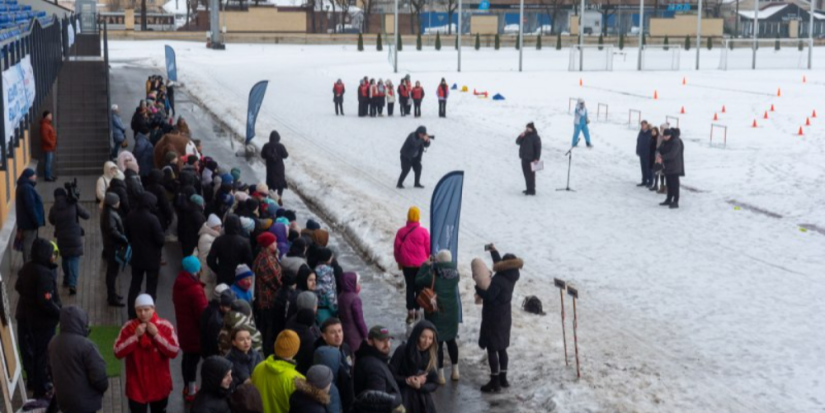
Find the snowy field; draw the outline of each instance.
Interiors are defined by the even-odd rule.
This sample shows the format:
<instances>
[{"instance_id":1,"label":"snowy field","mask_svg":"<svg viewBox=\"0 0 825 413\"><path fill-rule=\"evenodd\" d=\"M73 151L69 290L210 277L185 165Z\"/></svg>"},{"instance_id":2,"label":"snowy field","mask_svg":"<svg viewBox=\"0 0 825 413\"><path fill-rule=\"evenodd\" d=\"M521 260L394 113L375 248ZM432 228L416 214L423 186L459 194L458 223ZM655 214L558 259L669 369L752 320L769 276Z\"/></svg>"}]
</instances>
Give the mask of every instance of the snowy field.
<instances>
[{"instance_id":1,"label":"snowy field","mask_svg":"<svg viewBox=\"0 0 825 413\"><path fill-rule=\"evenodd\" d=\"M392 259L392 240L410 205L419 205L426 218L432 189L440 177L452 170L466 171L460 247L464 320L460 330L463 361L484 366L487 357L476 345L481 307L473 304L469 263L489 241L524 258L526 265L516 289L515 306L527 295L539 295L549 315L538 317L515 311L510 373L515 386L498 398L525 412L624 412L825 412L825 213L825 104L825 71L718 71L719 51L702 51L702 71L685 70L695 64L693 51L681 53L682 71L635 72L635 49L615 57L614 72L567 73L569 52L524 50L524 73L519 73L516 50L463 50L463 73L456 73L455 50L401 51L398 74L393 74L385 52L357 52L354 47L328 46L227 45L226 52L209 51L200 43L167 42L177 50L179 77L184 86L240 134L244 129L248 91L259 79L271 81L257 125L256 144L263 144L272 128L279 130L291 155L287 165L288 178L387 270L386 280L396 283L401 279ZM665 198L635 186L641 179L635 149L636 127L628 128L628 110L640 110L643 118L659 125L669 116L678 117L686 147L681 209L674 211L656 205ZM408 73L426 87L422 118L357 118L356 81L364 76L397 80ZM565 367L557 291L551 283L556 276L579 286L579 338L583 378L577 382L574 367ZM395 188L403 139L421 123L437 138L424 157L423 190ZM546 170L538 174L537 197L525 197L515 137L533 120L543 140ZM590 109L594 149L575 150L570 194L554 190L565 185L573 120L568 111L569 98L584 97ZM163 67L163 42L110 42L112 63ZM438 119L435 88L442 76L453 84L507 97L501 102L452 91L446 119ZM330 88L338 77L346 83L345 117L335 117ZM712 122L727 126L727 146L708 143ZM825 68L825 49L817 49L813 67ZM819 114L799 137L796 133L815 109ZM598 103L609 105L608 119L596 117ZM402 292L386 299L403 305ZM572 351L572 332L568 323L568 345Z\"/></svg>"}]
</instances>

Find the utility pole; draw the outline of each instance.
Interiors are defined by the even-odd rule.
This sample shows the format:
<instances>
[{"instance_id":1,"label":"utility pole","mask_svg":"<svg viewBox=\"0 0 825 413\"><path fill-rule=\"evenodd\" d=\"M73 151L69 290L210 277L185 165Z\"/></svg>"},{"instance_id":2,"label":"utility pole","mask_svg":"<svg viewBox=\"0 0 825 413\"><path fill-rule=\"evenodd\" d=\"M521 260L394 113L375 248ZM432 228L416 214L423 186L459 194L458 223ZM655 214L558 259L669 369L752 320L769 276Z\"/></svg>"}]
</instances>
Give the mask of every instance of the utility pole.
<instances>
[{"instance_id":1,"label":"utility pole","mask_svg":"<svg viewBox=\"0 0 825 413\"><path fill-rule=\"evenodd\" d=\"M755 0L754 5L753 35L753 46L752 44L753 49L752 68L754 70L756 69L757 55L758 30L759 29L758 24L759 0Z\"/></svg>"},{"instance_id":2,"label":"utility pole","mask_svg":"<svg viewBox=\"0 0 825 413\"><path fill-rule=\"evenodd\" d=\"M808 58L807 69L810 70L812 69L812 55L814 43L813 40L814 23L815 3L816 0L810 0L811 4L810 5L810 10L809 35L809 39Z\"/></svg>"},{"instance_id":3,"label":"utility pole","mask_svg":"<svg viewBox=\"0 0 825 413\"><path fill-rule=\"evenodd\" d=\"M399 10L399 6L398 1L400 0L395 0L394 17L394 43L393 50L394 55L393 59L394 73L398 73L398 56L399 32L399 15L398 17Z\"/></svg>"},{"instance_id":4,"label":"utility pole","mask_svg":"<svg viewBox=\"0 0 825 413\"><path fill-rule=\"evenodd\" d=\"M584 40L583 38L584 34L584 28L585 16L584 18L585 10L585 0L581 0L579 18L579 49L580 71L583 71L583 58L584 50L583 46Z\"/></svg>"},{"instance_id":5,"label":"utility pole","mask_svg":"<svg viewBox=\"0 0 825 413\"><path fill-rule=\"evenodd\" d=\"M519 25L519 36L518 40L519 44L519 72L521 72L523 68L523 39L524 35L523 31L524 15L524 0L520 0Z\"/></svg>"},{"instance_id":6,"label":"utility pole","mask_svg":"<svg viewBox=\"0 0 825 413\"><path fill-rule=\"evenodd\" d=\"M220 0L210 0L210 28L211 34L210 38L211 48L214 49L221 50L225 49L225 47L221 40L220 30L219 15L219 6Z\"/></svg>"},{"instance_id":7,"label":"utility pole","mask_svg":"<svg viewBox=\"0 0 825 413\"><path fill-rule=\"evenodd\" d=\"M457 27L458 31L457 36L458 36L457 40L458 50L458 72L461 72L461 60L462 38L462 0L458 0L458 23ZM448 23L451 24L451 22Z\"/></svg>"},{"instance_id":8,"label":"utility pole","mask_svg":"<svg viewBox=\"0 0 825 413\"><path fill-rule=\"evenodd\" d=\"M701 39L702 17L702 11L703 0L699 0L698 7L699 7L697 17L696 55L696 70L698 71L700 68L700 61Z\"/></svg>"},{"instance_id":9,"label":"utility pole","mask_svg":"<svg viewBox=\"0 0 825 413\"><path fill-rule=\"evenodd\" d=\"M639 23L639 45L637 69L640 71L642 70L642 58L643 48L644 26L644 0L640 0Z\"/></svg>"}]
</instances>

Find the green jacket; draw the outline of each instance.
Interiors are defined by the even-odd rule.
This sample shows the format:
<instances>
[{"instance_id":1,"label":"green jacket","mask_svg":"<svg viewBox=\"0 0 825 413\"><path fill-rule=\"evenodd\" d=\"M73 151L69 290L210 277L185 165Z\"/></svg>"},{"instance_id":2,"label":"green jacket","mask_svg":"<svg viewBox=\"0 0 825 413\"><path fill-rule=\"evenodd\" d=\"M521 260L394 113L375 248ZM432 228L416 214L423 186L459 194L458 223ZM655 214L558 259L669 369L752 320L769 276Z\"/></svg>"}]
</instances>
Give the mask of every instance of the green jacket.
<instances>
[{"instance_id":1,"label":"green jacket","mask_svg":"<svg viewBox=\"0 0 825 413\"><path fill-rule=\"evenodd\" d=\"M305 379L305 377L296 370L296 365L290 362L271 356L256 367L251 377L252 383L260 393L263 402L264 412L271 413L289 413L290 408L289 404L289 400L292 394L295 390L295 378Z\"/></svg>"},{"instance_id":2,"label":"green jacket","mask_svg":"<svg viewBox=\"0 0 825 413\"><path fill-rule=\"evenodd\" d=\"M436 294L439 310L431 314L425 314L425 319L434 324L437 329L439 342L454 340L458 334L459 314L459 296L458 292L459 274L455 263L435 263L436 277L434 288ZM432 264L424 263L420 269L415 282L417 292L432 285Z\"/></svg>"}]
</instances>

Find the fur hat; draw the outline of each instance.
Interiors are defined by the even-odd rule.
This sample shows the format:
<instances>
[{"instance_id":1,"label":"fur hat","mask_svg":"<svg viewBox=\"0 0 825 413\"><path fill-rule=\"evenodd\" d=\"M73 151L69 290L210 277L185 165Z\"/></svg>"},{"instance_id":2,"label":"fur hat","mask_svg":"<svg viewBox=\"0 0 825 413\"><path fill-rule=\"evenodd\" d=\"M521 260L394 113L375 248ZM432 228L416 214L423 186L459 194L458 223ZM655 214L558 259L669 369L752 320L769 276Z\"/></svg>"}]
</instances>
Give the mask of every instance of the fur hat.
<instances>
[{"instance_id":1,"label":"fur hat","mask_svg":"<svg viewBox=\"0 0 825 413\"><path fill-rule=\"evenodd\" d=\"M297 354L300 348L300 338L293 330L284 330L277 336L274 348L274 352L277 357L286 360L292 360Z\"/></svg>"},{"instance_id":2,"label":"fur hat","mask_svg":"<svg viewBox=\"0 0 825 413\"><path fill-rule=\"evenodd\" d=\"M442 263L452 262L452 255L450 250L442 250L437 253L436 258L437 262Z\"/></svg>"}]
</instances>

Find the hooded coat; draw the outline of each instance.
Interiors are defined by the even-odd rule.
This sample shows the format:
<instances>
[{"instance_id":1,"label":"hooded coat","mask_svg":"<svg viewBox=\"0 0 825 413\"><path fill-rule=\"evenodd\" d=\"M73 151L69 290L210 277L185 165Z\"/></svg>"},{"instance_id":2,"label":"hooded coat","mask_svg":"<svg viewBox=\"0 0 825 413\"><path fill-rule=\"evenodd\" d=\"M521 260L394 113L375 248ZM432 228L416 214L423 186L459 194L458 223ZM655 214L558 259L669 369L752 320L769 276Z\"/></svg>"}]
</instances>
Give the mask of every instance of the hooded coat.
<instances>
[{"instance_id":1,"label":"hooded coat","mask_svg":"<svg viewBox=\"0 0 825 413\"><path fill-rule=\"evenodd\" d=\"M53 338L49 345L49 357L55 393L60 409L65 412L94 412L102 409L102 398L108 387L108 378L106 372L106 364L95 344L87 338L89 332L87 315L80 307L68 306L61 310L60 319L61 330L59 334Z\"/></svg>"},{"instance_id":2,"label":"hooded coat","mask_svg":"<svg viewBox=\"0 0 825 413\"><path fill-rule=\"evenodd\" d=\"M130 205L127 187L125 181L117 178L110 180L109 186L106 192L109 193L115 193L118 197L120 201L120 205L118 209L120 216L124 218L128 216L132 209L132 205Z\"/></svg>"},{"instance_id":3,"label":"hooded coat","mask_svg":"<svg viewBox=\"0 0 825 413\"><path fill-rule=\"evenodd\" d=\"M156 204L157 200L151 193L145 192L142 197L141 203L137 209L131 212L127 217L125 223L125 229L126 235L130 242L132 249L132 257L131 262L133 266L139 263L140 267L152 271L157 271L160 267L162 250L165 243L165 235L159 220L151 211L151 207Z\"/></svg>"},{"instance_id":4,"label":"hooded coat","mask_svg":"<svg viewBox=\"0 0 825 413\"><path fill-rule=\"evenodd\" d=\"M228 399L233 386L228 389L221 386L223 379L228 372L232 370L232 363L223 357L213 356L206 359L201 366L201 387L196 395L189 413L231 413Z\"/></svg>"},{"instance_id":5,"label":"hooded coat","mask_svg":"<svg viewBox=\"0 0 825 413\"><path fill-rule=\"evenodd\" d=\"M180 338L180 347L183 352L201 354L201 348L200 321L204 311L208 305L202 284L196 275L184 271L180 271L173 286L172 299L175 310L176 322Z\"/></svg>"},{"instance_id":6,"label":"hooded coat","mask_svg":"<svg viewBox=\"0 0 825 413\"><path fill-rule=\"evenodd\" d=\"M126 359L126 395L128 399L142 404L146 404L167 398L172 390L172 381L169 366L169 361L177 356L179 351L177 335L174 328L170 322L161 318L155 313L149 322L157 326L158 332L153 338L147 332L139 337L135 336L135 331L141 323L139 319L132 319L124 325L114 345L114 354L117 359Z\"/></svg>"},{"instance_id":7,"label":"hooded coat","mask_svg":"<svg viewBox=\"0 0 825 413\"><path fill-rule=\"evenodd\" d=\"M233 309L224 315L223 322L223 327L220 332L218 338L220 354L225 356L232 349L231 338L231 333L233 329L243 327L247 329L251 332L252 348L259 352L262 352L262 335L257 329L251 315L247 315L241 312Z\"/></svg>"},{"instance_id":8,"label":"hooded coat","mask_svg":"<svg viewBox=\"0 0 825 413\"><path fill-rule=\"evenodd\" d=\"M285 254L289 251L288 229L287 226L282 223L275 222L270 226L269 231L275 235L276 237L278 249L278 255L279 259L283 258Z\"/></svg>"},{"instance_id":9,"label":"hooded coat","mask_svg":"<svg viewBox=\"0 0 825 413\"><path fill-rule=\"evenodd\" d=\"M124 174L124 182L126 185L126 192L128 197L129 205L135 207L139 204L144 190L141 177L136 172L127 169ZM154 204L152 209L154 211Z\"/></svg>"},{"instance_id":10,"label":"hooded coat","mask_svg":"<svg viewBox=\"0 0 825 413\"><path fill-rule=\"evenodd\" d=\"M368 390L374 391L378 391L390 394L395 400L395 407L401 403L401 393L398 385L388 363L391 358L387 355L383 354L374 347L369 345L367 341L363 341L355 354L356 361L355 365L353 382L354 386L354 394L359 395Z\"/></svg>"},{"instance_id":11,"label":"hooded coat","mask_svg":"<svg viewBox=\"0 0 825 413\"><path fill-rule=\"evenodd\" d=\"M111 206L106 205L101 213L100 227L103 246L103 253L108 258L110 254L115 252L118 248L126 246L129 244L128 238L126 237L124 224L118 211Z\"/></svg>"},{"instance_id":12,"label":"hooded coat","mask_svg":"<svg viewBox=\"0 0 825 413\"><path fill-rule=\"evenodd\" d=\"M157 169L152 169L145 180L145 191L152 193L157 199L157 203L154 212L160 221L163 229L166 230L172 222L174 215L171 205L167 197L165 189L163 185L163 173Z\"/></svg>"},{"instance_id":13,"label":"hooded coat","mask_svg":"<svg viewBox=\"0 0 825 413\"><path fill-rule=\"evenodd\" d=\"M275 356L271 356L262 363L257 366L254 371L252 377L252 382L259 392L263 401L264 411L267 413L289 413L290 409L290 398L295 389L295 378L304 379L304 376L296 370L296 366L293 362L280 359Z\"/></svg>"},{"instance_id":14,"label":"hooded coat","mask_svg":"<svg viewBox=\"0 0 825 413\"><path fill-rule=\"evenodd\" d=\"M435 327L432 323L424 320L415 325L407 342L403 343L396 349L390 362L391 369L400 389L404 406L407 413L436 413L436 408L431 394L438 388L438 376L435 369L427 370L430 359L430 351L419 351L417 344L420 336L425 329L433 330L436 336L432 345L437 347L437 342L441 339L437 335ZM419 389L415 389L406 384L406 378L420 374L422 372L426 372L427 380Z\"/></svg>"},{"instance_id":15,"label":"hooded coat","mask_svg":"<svg viewBox=\"0 0 825 413\"><path fill-rule=\"evenodd\" d=\"M460 309L458 283L460 278L455 262L440 262L435 264L426 264L421 267L415 281L416 291L420 291L433 285L433 276L435 276L434 291L437 296L438 311L431 313L425 313L425 319L434 324L438 333L439 342L454 340L458 334L458 326L460 319Z\"/></svg>"},{"instance_id":16,"label":"hooded coat","mask_svg":"<svg viewBox=\"0 0 825 413\"><path fill-rule=\"evenodd\" d=\"M235 274L235 270L239 264L253 265L253 259L252 252L249 240L245 237L241 235L241 225L239 216L231 214L226 217L224 224L224 234L216 238L207 257L207 262L208 266L217 276L217 284L224 283L228 285L234 284Z\"/></svg>"},{"instance_id":17,"label":"hooded coat","mask_svg":"<svg viewBox=\"0 0 825 413\"><path fill-rule=\"evenodd\" d=\"M520 276L520 270L523 266L523 260L514 257L502 260L497 251L491 251L494 264L493 270L495 273L487 290L476 287L476 293L483 299L482 320L479 335L479 346L483 349L498 351L508 348L510 344L510 335L512 323L512 296L515 285Z\"/></svg>"},{"instance_id":18,"label":"hooded coat","mask_svg":"<svg viewBox=\"0 0 825 413\"><path fill-rule=\"evenodd\" d=\"M212 272L207 263L207 257L216 238L221 235L220 230L215 230L209 227L207 223L204 223L201 227L198 234L199 235L198 244L198 257L201 263L202 273L203 271L202 277L211 274ZM210 279L212 279L210 275Z\"/></svg>"},{"instance_id":19,"label":"hooded coat","mask_svg":"<svg viewBox=\"0 0 825 413\"><path fill-rule=\"evenodd\" d=\"M272 326L272 337L275 337L286 328L287 321L295 316L297 312L297 297L299 293L297 289L285 286L278 291L275 300L271 318ZM265 354L274 351L270 348L265 348Z\"/></svg>"},{"instance_id":20,"label":"hooded coat","mask_svg":"<svg viewBox=\"0 0 825 413\"><path fill-rule=\"evenodd\" d=\"M315 342L321 337L320 331L315 324L315 315L313 309L302 309L297 312L295 317L288 320L285 329L293 330L300 337L300 347L298 352L295 357L297 369L301 374L305 374L314 363Z\"/></svg>"},{"instance_id":21,"label":"hooded coat","mask_svg":"<svg viewBox=\"0 0 825 413\"><path fill-rule=\"evenodd\" d=\"M137 160L131 151L123 151L119 152L116 163L121 172L125 172L128 168L139 174L140 170Z\"/></svg>"},{"instance_id":22,"label":"hooded coat","mask_svg":"<svg viewBox=\"0 0 825 413\"><path fill-rule=\"evenodd\" d=\"M348 406L344 406L341 391L338 386L342 384L350 386L351 393L351 375L348 375L350 379L347 383L340 383L341 376L342 354L341 350L330 346L322 345L315 350L314 361L315 365L323 365L329 368L332 372L333 381L328 394L329 402L326 406L325 413L335 413L343 411L345 412L349 411ZM290 405L294 408L294 403ZM351 405L352 400L348 401Z\"/></svg>"},{"instance_id":23,"label":"hooded coat","mask_svg":"<svg viewBox=\"0 0 825 413\"><path fill-rule=\"evenodd\" d=\"M225 314L221 312L221 303L231 303L234 299L234 295L229 289L221 293L220 297L209 302L208 306L202 313L199 326L201 349L201 355L205 358L214 355L224 355L220 352L219 343L219 339L220 333L223 327L223 319Z\"/></svg>"},{"instance_id":24,"label":"hooded coat","mask_svg":"<svg viewBox=\"0 0 825 413\"><path fill-rule=\"evenodd\" d=\"M84 231L79 223L79 219L88 220L91 215L77 202L72 203L68 201L65 191L58 189L62 195L56 195L54 204L50 210L49 215L49 223L55 226L55 235L60 252L62 257L77 257L83 255L83 239Z\"/></svg>"},{"instance_id":25,"label":"hooded coat","mask_svg":"<svg viewBox=\"0 0 825 413\"><path fill-rule=\"evenodd\" d=\"M263 146L261 153L262 158L265 160L267 172L266 183L270 190L282 190L287 188L287 183L285 175L285 170L284 159L288 158L288 153L284 145L280 143L280 135L275 131L270 134L269 142Z\"/></svg>"},{"instance_id":26,"label":"hooded coat","mask_svg":"<svg viewBox=\"0 0 825 413\"><path fill-rule=\"evenodd\" d=\"M321 413L336 412L340 411L340 404L338 410L329 410L331 406L331 393L326 392L311 385L306 380L300 379L295 379L295 389L290 398L290 406L289 413ZM330 390L334 387L333 383Z\"/></svg>"},{"instance_id":27,"label":"hooded coat","mask_svg":"<svg viewBox=\"0 0 825 413\"><path fill-rule=\"evenodd\" d=\"M26 169L21 175L17 182L15 205L16 209L16 223L19 230L35 230L45 225L45 213L42 199L35 189L36 183L28 179L34 175L34 171L30 169Z\"/></svg>"},{"instance_id":28,"label":"hooded coat","mask_svg":"<svg viewBox=\"0 0 825 413\"><path fill-rule=\"evenodd\" d=\"M153 169L154 164L153 155L154 149L152 144L149 140L148 136L138 132L135 136L135 145L133 150L133 154L137 160L140 174L142 178L147 176L149 172Z\"/></svg>"},{"instance_id":29,"label":"hooded coat","mask_svg":"<svg viewBox=\"0 0 825 413\"><path fill-rule=\"evenodd\" d=\"M15 289L19 295L15 314L19 324L27 325L36 330L48 329L53 330L58 324L62 305L57 288L57 265L50 262L54 249L50 242L41 238L36 238L32 246L31 260L23 265L18 274Z\"/></svg>"},{"instance_id":30,"label":"hooded coat","mask_svg":"<svg viewBox=\"0 0 825 413\"><path fill-rule=\"evenodd\" d=\"M684 159L684 146L683 142L678 135L672 137L668 140L664 140L659 148L659 152L662 158L664 166L664 175L674 175L685 176Z\"/></svg>"},{"instance_id":31,"label":"hooded coat","mask_svg":"<svg viewBox=\"0 0 825 413\"><path fill-rule=\"evenodd\" d=\"M110 182L117 175L118 171L116 170L117 166L114 162L110 161L105 161L103 169L103 173L96 182L96 186L95 195L100 207L102 208L105 195L107 191Z\"/></svg>"},{"instance_id":32,"label":"hooded coat","mask_svg":"<svg viewBox=\"0 0 825 413\"><path fill-rule=\"evenodd\" d=\"M401 267L412 268L418 268L429 258L430 246L430 236L428 230L420 225L418 222L409 221L406 226L398 230L394 244L394 254L396 261Z\"/></svg>"},{"instance_id":33,"label":"hooded coat","mask_svg":"<svg viewBox=\"0 0 825 413\"><path fill-rule=\"evenodd\" d=\"M345 342L352 348L358 348L363 340L367 339L368 330L364 320L362 300L358 294L357 281L357 274L350 272L342 274L342 283L341 287L342 291L338 298L338 317L341 321L344 334Z\"/></svg>"},{"instance_id":34,"label":"hooded coat","mask_svg":"<svg viewBox=\"0 0 825 413\"><path fill-rule=\"evenodd\" d=\"M232 364L232 377L234 385L237 387L241 386L247 379L251 379L252 374L259 363L264 362L260 352L252 348L246 353L243 352L233 346L226 357Z\"/></svg>"}]
</instances>

